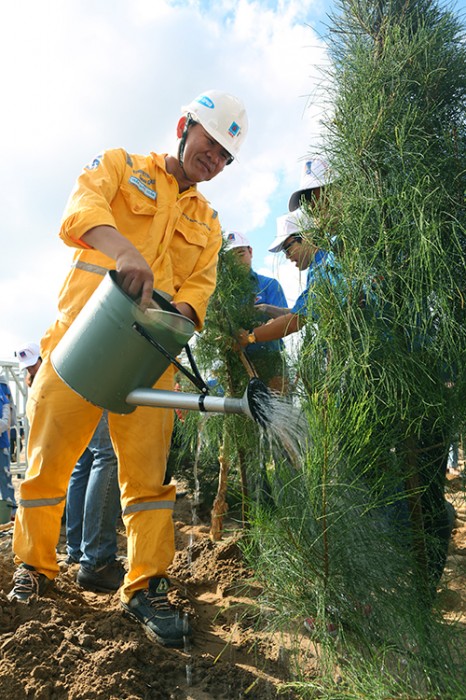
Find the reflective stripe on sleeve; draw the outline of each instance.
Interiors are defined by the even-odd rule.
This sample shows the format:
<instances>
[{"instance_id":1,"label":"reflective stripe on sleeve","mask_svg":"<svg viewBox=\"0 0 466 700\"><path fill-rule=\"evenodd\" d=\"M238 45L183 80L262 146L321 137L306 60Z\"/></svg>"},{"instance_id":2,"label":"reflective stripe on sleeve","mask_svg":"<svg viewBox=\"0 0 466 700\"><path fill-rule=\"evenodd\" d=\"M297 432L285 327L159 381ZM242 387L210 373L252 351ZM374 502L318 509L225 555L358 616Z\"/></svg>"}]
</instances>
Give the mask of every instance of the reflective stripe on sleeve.
<instances>
[{"instance_id":1,"label":"reflective stripe on sleeve","mask_svg":"<svg viewBox=\"0 0 466 700\"><path fill-rule=\"evenodd\" d=\"M43 499L36 499L32 500L20 499L19 503L22 507L26 508L30 508L46 506L53 506L58 504L65 500L66 496L61 497L47 499L45 498Z\"/></svg>"},{"instance_id":2,"label":"reflective stripe on sleeve","mask_svg":"<svg viewBox=\"0 0 466 700\"><path fill-rule=\"evenodd\" d=\"M108 269L101 266L88 263L81 261L77 261L72 263L72 267L104 276L108 271Z\"/></svg>"},{"instance_id":3,"label":"reflective stripe on sleeve","mask_svg":"<svg viewBox=\"0 0 466 700\"><path fill-rule=\"evenodd\" d=\"M175 501L169 500L171 501L159 501L140 503L128 506L123 511L123 516L131 514L136 512L152 510L169 509L174 510Z\"/></svg>"}]
</instances>

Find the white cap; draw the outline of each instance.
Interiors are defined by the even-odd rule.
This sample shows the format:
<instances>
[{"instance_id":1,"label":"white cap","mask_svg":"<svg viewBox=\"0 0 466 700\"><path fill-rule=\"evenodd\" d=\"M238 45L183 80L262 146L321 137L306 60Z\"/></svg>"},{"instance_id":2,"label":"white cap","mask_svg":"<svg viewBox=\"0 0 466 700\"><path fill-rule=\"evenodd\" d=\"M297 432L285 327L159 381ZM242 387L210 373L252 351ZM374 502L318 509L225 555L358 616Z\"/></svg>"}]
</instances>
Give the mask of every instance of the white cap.
<instances>
[{"instance_id":1,"label":"white cap","mask_svg":"<svg viewBox=\"0 0 466 700\"><path fill-rule=\"evenodd\" d=\"M329 184L332 180L331 172L327 161L319 156L306 160L303 164L300 182L300 188L291 195L289 202L289 210L294 212L300 205L302 196L311 190L319 188Z\"/></svg>"},{"instance_id":2,"label":"white cap","mask_svg":"<svg viewBox=\"0 0 466 700\"><path fill-rule=\"evenodd\" d=\"M19 365L20 369L24 369L31 366L35 365L38 360L40 356L40 350L39 346L35 343L29 343L23 347L15 353L19 361Z\"/></svg>"},{"instance_id":3,"label":"white cap","mask_svg":"<svg viewBox=\"0 0 466 700\"><path fill-rule=\"evenodd\" d=\"M223 234L226 245L226 250L231 250L235 248L242 247L251 247L248 239L245 234L235 231L227 231Z\"/></svg>"},{"instance_id":4,"label":"white cap","mask_svg":"<svg viewBox=\"0 0 466 700\"><path fill-rule=\"evenodd\" d=\"M281 251L286 240L291 236L296 235L301 236L307 230L313 227L314 221L308 214L299 209L292 212L281 216L277 218L277 236L268 250L275 253Z\"/></svg>"}]
</instances>

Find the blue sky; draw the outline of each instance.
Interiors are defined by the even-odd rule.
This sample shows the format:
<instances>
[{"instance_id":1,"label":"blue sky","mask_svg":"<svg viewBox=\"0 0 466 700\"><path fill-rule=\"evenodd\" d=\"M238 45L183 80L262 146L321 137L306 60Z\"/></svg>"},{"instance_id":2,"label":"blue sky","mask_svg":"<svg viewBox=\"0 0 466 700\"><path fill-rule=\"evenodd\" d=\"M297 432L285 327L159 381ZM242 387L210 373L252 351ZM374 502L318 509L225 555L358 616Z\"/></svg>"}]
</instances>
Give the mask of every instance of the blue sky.
<instances>
[{"instance_id":1,"label":"blue sky","mask_svg":"<svg viewBox=\"0 0 466 700\"><path fill-rule=\"evenodd\" d=\"M266 252L275 235L276 217L286 211L290 193L298 187L301 160L319 149L322 118L327 108L322 71L326 61L324 36L330 4L319 0L65 0L19 0L2 4L0 12L2 83L0 191L2 208L0 302L0 360L12 360L14 350L26 342L39 340L55 316L56 298L72 254L57 238L60 220L69 192L82 167L104 148L123 147L132 152L175 152L175 129L181 107L206 88L217 88L242 97L248 109L250 129L240 160L209 184L199 186L219 212L223 228L241 230L249 236L254 252L253 266L259 271L279 276L291 303L299 291L300 281L291 265Z\"/></svg>"}]
</instances>

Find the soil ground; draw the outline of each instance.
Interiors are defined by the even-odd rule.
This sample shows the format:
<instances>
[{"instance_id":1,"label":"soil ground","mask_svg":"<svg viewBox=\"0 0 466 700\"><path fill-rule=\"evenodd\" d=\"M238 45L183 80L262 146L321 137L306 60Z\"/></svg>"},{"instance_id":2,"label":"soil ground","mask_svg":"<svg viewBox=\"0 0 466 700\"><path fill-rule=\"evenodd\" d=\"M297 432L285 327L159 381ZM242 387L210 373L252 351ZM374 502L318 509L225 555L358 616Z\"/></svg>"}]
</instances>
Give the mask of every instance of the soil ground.
<instances>
[{"instance_id":1,"label":"soil ground","mask_svg":"<svg viewBox=\"0 0 466 700\"><path fill-rule=\"evenodd\" d=\"M188 613L195 635L191 647L183 650L166 649L149 640L140 626L121 614L118 595L94 594L80 589L75 582L76 566L65 568L44 597L33 599L29 604L9 603L5 597L11 586L14 567L11 549L11 525L2 525L0 533L0 699L81 700L237 700L245 699L268 700L277 697L290 700L296 695L283 689L283 683L292 679L291 662L298 647L307 675L318 674L320 646L312 642L302 630L302 620L292 620L287 634L274 634L262 628L253 604L259 594L242 559L237 542L240 533L231 527L221 542L211 542L208 522L194 525L191 500L188 494L177 501L175 513L177 553L169 574L173 583L172 602ZM466 513L464 476L449 474L448 498L454 503L457 515L441 599L445 617L466 622ZM125 553L125 537L122 529L119 534L121 554ZM65 550L63 536L57 550L63 555Z\"/></svg>"}]
</instances>

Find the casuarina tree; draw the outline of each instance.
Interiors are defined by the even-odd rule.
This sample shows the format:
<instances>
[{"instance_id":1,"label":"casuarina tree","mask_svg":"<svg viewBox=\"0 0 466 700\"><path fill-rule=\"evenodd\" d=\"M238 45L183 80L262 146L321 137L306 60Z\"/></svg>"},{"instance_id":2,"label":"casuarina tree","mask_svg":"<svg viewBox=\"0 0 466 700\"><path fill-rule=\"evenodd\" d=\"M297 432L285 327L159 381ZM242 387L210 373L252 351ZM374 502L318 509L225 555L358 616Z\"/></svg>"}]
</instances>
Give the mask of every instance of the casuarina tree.
<instances>
[{"instance_id":1,"label":"casuarina tree","mask_svg":"<svg viewBox=\"0 0 466 700\"><path fill-rule=\"evenodd\" d=\"M274 516L259 517L250 540L251 551L277 615L311 616L307 628L325 635L332 632L346 645L343 697L459 697L465 686L464 668L452 630L437 622L437 591L449 581L443 576L452 521L444 496L448 446L464 426L466 377L465 161L466 51L463 26L451 11L430 0L340 0L333 15L329 34L331 114L326 124L325 142L334 175L331 187L312 211L318 226L310 234L316 246L337 250L340 284L321 278L312 289L300 360L304 407L313 440L300 473L277 485ZM316 681L297 684L304 694L314 692Z\"/></svg>"}]
</instances>

